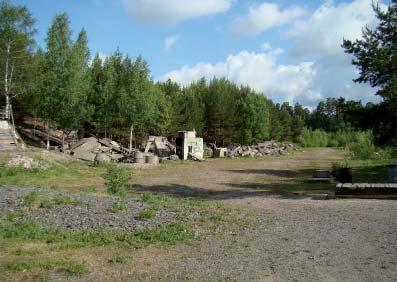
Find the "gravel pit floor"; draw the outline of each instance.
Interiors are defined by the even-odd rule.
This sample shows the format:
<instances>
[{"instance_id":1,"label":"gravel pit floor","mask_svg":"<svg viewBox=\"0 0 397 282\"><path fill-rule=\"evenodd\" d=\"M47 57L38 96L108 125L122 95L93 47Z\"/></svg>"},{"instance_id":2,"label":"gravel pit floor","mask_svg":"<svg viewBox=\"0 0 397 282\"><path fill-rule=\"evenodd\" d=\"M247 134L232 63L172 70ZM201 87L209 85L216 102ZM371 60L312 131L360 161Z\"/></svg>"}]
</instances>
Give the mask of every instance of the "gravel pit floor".
<instances>
[{"instance_id":1,"label":"gravel pit floor","mask_svg":"<svg viewBox=\"0 0 397 282\"><path fill-rule=\"evenodd\" d=\"M139 201L109 196L102 196L80 193L67 193L45 189L23 188L8 186L0 186L0 217L8 212L23 211L27 211L27 218L45 223L50 226L68 229L92 229L115 228L127 231L131 231L144 228L149 228L156 225L165 224L174 221L177 217L176 213L164 210L159 210L153 218L143 220L139 218L139 213L147 207L145 203ZM37 202L42 203L46 200L52 201L56 200L67 203L54 204L50 207L28 207L24 201L24 198L33 192L37 192L38 196Z\"/></svg>"}]
</instances>

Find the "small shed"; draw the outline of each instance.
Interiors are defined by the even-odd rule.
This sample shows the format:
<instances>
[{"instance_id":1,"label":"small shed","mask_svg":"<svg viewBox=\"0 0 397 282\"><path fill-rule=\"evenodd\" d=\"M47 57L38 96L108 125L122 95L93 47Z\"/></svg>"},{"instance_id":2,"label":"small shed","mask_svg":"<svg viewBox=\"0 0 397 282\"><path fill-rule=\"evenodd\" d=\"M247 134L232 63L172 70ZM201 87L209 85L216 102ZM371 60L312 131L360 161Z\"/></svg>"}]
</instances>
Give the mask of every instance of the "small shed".
<instances>
[{"instance_id":1,"label":"small shed","mask_svg":"<svg viewBox=\"0 0 397 282\"><path fill-rule=\"evenodd\" d=\"M197 158L198 159L203 159L204 153L204 149L203 138L200 138L196 137L196 131L194 130L192 131L180 131L177 133L176 144L176 153L179 157L180 159L185 160L189 159L189 154Z\"/></svg>"}]
</instances>

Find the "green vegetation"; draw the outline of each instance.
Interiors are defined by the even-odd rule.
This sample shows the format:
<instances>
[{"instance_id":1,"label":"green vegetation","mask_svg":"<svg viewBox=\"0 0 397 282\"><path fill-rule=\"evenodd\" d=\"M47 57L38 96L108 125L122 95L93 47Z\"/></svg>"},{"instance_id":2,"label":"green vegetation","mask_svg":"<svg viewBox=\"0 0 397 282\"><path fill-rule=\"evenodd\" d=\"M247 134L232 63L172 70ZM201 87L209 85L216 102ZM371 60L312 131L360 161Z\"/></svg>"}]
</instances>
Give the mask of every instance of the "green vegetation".
<instances>
[{"instance_id":1,"label":"green vegetation","mask_svg":"<svg viewBox=\"0 0 397 282\"><path fill-rule=\"evenodd\" d=\"M116 256L112 256L108 261L108 263L113 264L117 263L119 264L123 264L127 262L130 258L129 256L121 255L114 255Z\"/></svg>"},{"instance_id":2,"label":"green vegetation","mask_svg":"<svg viewBox=\"0 0 397 282\"><path fill-rule=\"evenodd\" d=\"M26 169L19 167L8 167L3 164L5 163L0 162L0 184L7 184L20 186L39 187L48 187L56 190L57 187L68 188L86 188L88 182L91 185L97 183L97 187L103 188L103 179L101 175L106 169L101 167L95 168L91 167L85 163L74 161L65 161L59 162L53 161L48 169Z\"/></svg>"},{"instance_id":3,"label":"green vegetation","mask_svg":"<svg viewBox=\"0 0 397 282\"><path fill-rule=\"evenodd\" d=\"M127 203L121 201L117 201L119 202L116 202L112 205L111 212L116 213L123 212L128 210L128 206Z\"/></svg>"},{"instance_id":4,"label":"green vegetation","mask_svg":"<svg viewBox=\"0 0 397 282\"><path fill-rule=\"evenodd\" d=\"M44 270L52 270L56 269L65 273L69 275L79 276L87 272L87 268L84 264L74 263L56 260L14 260L3 263L2 267L10 271L22 271L39 269Z\"/></svg>"},{"instance_id":5,"label":"green vegetation","mask_svg":"<svg viewBox=\"0 0 397 282\"><path fill-rule=\"evenodd\" d=\"M40 196L38 192L39 191L34 191L22 197L23 205L28 207L51 208L58 205L71 205L80 206L84 204L82 200L72 196L66 195L58 195L50 197L48 196Z\"/></svg>"},{"instance_id":6,"label":"green vegetation","mask_svg":"<svg viewBox=\"0 0 397 282\"><path fill-rule=\"evenodd\" d=\"M352 63L357 67L359 74L355 82L362 83L370 83L372 87L377 87L377 94L383 99L382 103L373 107L372 111L366 114L370 114L368 118L372 120L371 124L378 142L391 145L397 145L397 70L396 66L397 50L397 34L395 31L397 27L397 1L393 0L385 10L378 4L373 3L373 9L375 12L378 22L377 26L372 28L368 27L363 28L362 35L362 39L358 39L353 42L350 40L344 40L343 45L345 52L354 56Z\"/></svg>"},{"instance_id":7,"label":"green vegetation","mask_svg":"<svg viewBox=\"0 0 397 282\"><path fill-rule=\"evenodd\" d=\"M50 197L46 197L40 200L40 208L51 208L58 205L69 205L80 206L84 204L84 202L80 199L79 199L69 196L64 195L64 196L59 195L59 196Z\"/></svg>"},{"instance_id":8,"label":"green vegetation","mask_svg":"<svg viewBox=\"0 0 397 282\"><path fill-rule=\"evenodd\" d=\"M108 193L122 196L126 194L126 183L129 178L130 178L131 174L131 172L124 168L115 164L110 164L106 166L107 170L107 171L104 177L106 181L107 191Z\"/></svg>"},{"instance_id":9,"label":"green vegetation","mask_svg":"<svg viewBox=\"0 0 397 282\"><path fill-rule=\"evenodd\" d=\"M346 157L349 159L360 160L383 159L393 159L396 155L396 149L392 147L388 147L380 148L375 146L374 141L374 137L371 131L362 132L362 131L343 130L328 133L323 130L318 129L316 130L312 130L304 129L299 139L301 147L340 147L346 149Z\"/></svg>"},{"instance_id":10,"label":"green vegetation","mask_svg":"<svg viewBox=\"0 0 397 282\"><path fill-rule=\"evenodd\" d=\"M34 191L28 194L23 197L23 204L26 206L32 206L37 203L39 199L39 195L37 191Z\"/></svg>"},{"instance_id":11,"label":"green vegetation","mask_svg":"<svg viewBox=\"0 0 397 282\"><path fill-rule=\"evenodd\" d=\"M146 209L144 210L139 212L137 216L140 220L147 220L153 218L155 215L155 210L153 209Z\"/></svg>"}]
</instances>

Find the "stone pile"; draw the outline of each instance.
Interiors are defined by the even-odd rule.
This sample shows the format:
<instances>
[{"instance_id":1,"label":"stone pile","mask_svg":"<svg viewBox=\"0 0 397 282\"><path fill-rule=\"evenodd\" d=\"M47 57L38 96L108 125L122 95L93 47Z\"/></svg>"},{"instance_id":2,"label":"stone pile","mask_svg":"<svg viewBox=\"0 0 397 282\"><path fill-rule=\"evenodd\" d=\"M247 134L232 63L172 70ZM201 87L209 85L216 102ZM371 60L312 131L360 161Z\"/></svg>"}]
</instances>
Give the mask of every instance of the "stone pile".
<instances>
[{"instance_id":1,"label":"stone pile","mask_svg":"<svg viewBox=\"0 0 397 282\"><path fill-rule=\"evenodd\" d=\"M277 143L274 141L265 141L255 145L247 146L249 145L231 144L227 146L227 151L226 156L231 157L261 157L265 156L276 155L292 151L297 150L292 143Z\"/></svg>"}]
</instances>

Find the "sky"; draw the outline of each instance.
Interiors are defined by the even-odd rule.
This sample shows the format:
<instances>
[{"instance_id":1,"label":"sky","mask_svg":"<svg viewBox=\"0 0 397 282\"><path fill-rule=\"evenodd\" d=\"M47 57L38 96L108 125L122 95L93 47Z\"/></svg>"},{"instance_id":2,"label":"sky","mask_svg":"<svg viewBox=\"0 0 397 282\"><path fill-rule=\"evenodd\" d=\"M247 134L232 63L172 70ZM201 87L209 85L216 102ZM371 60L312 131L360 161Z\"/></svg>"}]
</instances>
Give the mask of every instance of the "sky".
<instances>
[{"instance_id":1,"label":"sky","mask_svg":"<svg viewBox=\"0 0 397 282\"><path fill-rule=\"evenodd\" d=\"M258 0L81 0L11 0L13 4L26 5L36 20L37 33L36 40L41 47L45 48L45 40L47 31L55 14L62 12L68 13L74 37L83 27L87 32L92 55L99 53L103 58L111 54L117 49L133 58L141 54L150 66L152 79L162 81L168 78L185 85L201 78L225 77L241 85L247 85L276 102L300 103L312 109L322 98L343 96L347 99L360 100L365 103L380 101L374 94L376 90L365 84L357 84L352 81L357 75L357 71L351 64L352 57L341 48L343 39L360 39L363 26L376 26L377 21L371 6L372 0L295 0L262 1ZM389 0L385 0L379 4L385 6Z\"/></svg>"}]
</instances>

